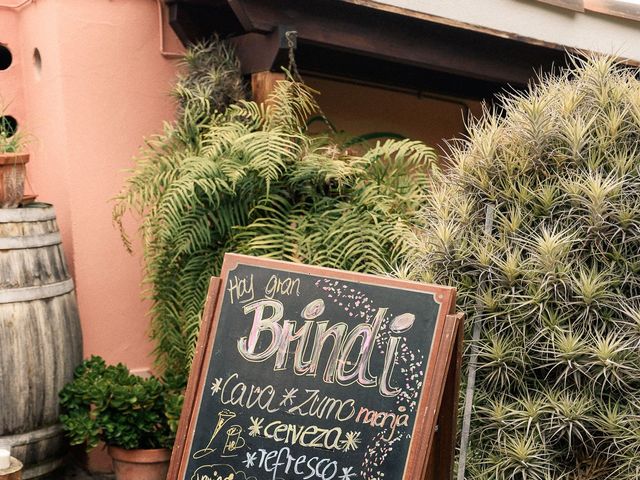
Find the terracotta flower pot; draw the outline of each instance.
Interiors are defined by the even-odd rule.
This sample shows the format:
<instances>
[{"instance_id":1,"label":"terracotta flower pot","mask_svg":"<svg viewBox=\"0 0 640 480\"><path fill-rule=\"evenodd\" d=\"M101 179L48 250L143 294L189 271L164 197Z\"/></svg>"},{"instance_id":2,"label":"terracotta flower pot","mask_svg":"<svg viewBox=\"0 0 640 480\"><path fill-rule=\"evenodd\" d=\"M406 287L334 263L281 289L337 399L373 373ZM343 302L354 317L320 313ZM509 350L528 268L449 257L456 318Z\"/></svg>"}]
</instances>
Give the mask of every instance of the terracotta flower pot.
<instances>
[{"instance_id":1,"label":"terracotta flower pot","mask_svg":"<svg viewBox=\"0 0 640 480\"><path fill-rule=\"evenodd\" d=\"M25 165L29 159L29 154L21 153L0 153L0 208L13 208L17 207L22 199L24 191L24 185L26 169Z\"/></svg>"},{"instance_id":2,"label":"terracotta flower pot","mask_svg":"<svg viewBox=\"0 0 640 480\"><path fill-rule=\"evenodd\" d=\"M117 480L165 480L167 475L171 453L170 449L144 449L128 450L112 446L108 446L108 452L113 460L113 466Z\"/></svg>"}]
</instances>

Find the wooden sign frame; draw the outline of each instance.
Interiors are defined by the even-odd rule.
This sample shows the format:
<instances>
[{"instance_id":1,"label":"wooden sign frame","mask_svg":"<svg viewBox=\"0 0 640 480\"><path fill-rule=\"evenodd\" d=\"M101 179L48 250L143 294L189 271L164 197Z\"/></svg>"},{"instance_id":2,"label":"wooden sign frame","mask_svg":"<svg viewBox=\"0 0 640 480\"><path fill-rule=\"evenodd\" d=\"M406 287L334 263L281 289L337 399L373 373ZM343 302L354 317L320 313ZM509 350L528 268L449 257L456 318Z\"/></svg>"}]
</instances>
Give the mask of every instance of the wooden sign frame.
<instances>
[{"instance_id":1,"label":"wooden sign frame","mask_svg":"<svg viewBox=\"0 0 640 480\"><path fill-rule=\"evenodd\" d=\"M402 480L443 480L451 478L454 458L463 332L463 314L455 314L455 289L389 278L234 254L226 254L220 278L212 277L203 314L202 322L170 464L167 480L183 480L198 416L202 394L205 390L204 384L212 356L224 295L223 286L231 272L239 265L258 266L300 274L322 275L327 278L432 293L437 295L442 306L437 319L418 407L415 416L415 422Z\"/></svg>"}]
</instances>

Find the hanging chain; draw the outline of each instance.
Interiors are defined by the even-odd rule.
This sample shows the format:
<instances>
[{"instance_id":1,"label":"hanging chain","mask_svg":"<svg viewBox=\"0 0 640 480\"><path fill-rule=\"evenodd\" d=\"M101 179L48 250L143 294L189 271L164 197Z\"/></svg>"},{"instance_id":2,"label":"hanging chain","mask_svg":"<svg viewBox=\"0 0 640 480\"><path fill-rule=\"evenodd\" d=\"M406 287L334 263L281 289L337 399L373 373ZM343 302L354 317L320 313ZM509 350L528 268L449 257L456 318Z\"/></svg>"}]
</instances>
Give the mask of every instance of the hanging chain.
<instances>
[{"instance_id":1,"label":"hanging chain","mask_svg":"<svg viewBox=\"0 0 640 480\"><path fill-rule=\"evenodd\" d=\"M306 86L306 85L298 69L295 57L295 51L298 32L295 30L289 30L285 32L285 37L287 41L288 55L288 70L294 80L299 83ZM321 119L333 134L337 134L337 131L325 114L319 104L316 104L317 112Z\"/></svg>"},{"instance_id":2,"label":"hanging chain","mask_svg":"<svg viewBox=\"0 0 640 480\"><path fill-rule=\"evenodd\" d=\"M295 58L295 52L297 36L298 32L294 30L289 30L285 32L285 37L287 41L288 53L288 69L294 79L300 83L305 84L298 70L297 64Z\"/></svg>"},{"instance_id":3,"label":"hanging chain","mask_svg":"<svg viewBox=\"0 0 640 480\"><path fill-rule=\"evenodd\" d=\"M479 299L476 304L473 320L474 323L473 328L471 346L471 351L469 359L467 383L463 416L458 464L457 480L465 480L466 466L473 409L473 400L475 392L476 380L476 375L478 367L479 345L483 325L482 316L482 307ZM485 219L484 232L486 238L490 237L493 227L495 212L495 204L489 202L485 208ZM477 287L480 288L483 282Z\"/></svg>"}]
</instances>

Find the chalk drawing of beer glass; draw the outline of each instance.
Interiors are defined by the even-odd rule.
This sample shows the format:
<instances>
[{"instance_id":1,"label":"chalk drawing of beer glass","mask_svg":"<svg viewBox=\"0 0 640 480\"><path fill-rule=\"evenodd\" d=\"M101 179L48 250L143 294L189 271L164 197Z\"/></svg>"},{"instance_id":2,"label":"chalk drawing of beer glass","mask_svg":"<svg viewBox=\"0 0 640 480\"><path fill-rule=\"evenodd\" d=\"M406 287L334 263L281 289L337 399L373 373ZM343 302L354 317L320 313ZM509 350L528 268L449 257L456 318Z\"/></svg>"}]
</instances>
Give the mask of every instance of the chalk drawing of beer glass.
<instances>
[{"instance_id":1,"label":"chalk drawing of beer glass","mask_svg":"<svg viewBox=\"0 0 640 480\"><path fill-rule=\"evenodd\" d=\"M223 450L222 456L233 456L238 455L233 453L238 450L245 446L245 440L241 436L243 429L238 425L232 425L227 431L227 438Z\"/></svg>"},{"instance_id":2,"label":"chalk drawing of beer glass","mask_svg":"<svg viewBox=\"0 0 640 480\"><path fill-rule=\"evenodd\" d=\"M223 409L222 411L218 413L218 420L214 429L211 437L206 447L198 451L193 454L193 459L199 459L214 452L216 450L211 447L214 441L214 440L227 422L236 417L235 413L227 409Z\"/></svg>"}]
</instances>

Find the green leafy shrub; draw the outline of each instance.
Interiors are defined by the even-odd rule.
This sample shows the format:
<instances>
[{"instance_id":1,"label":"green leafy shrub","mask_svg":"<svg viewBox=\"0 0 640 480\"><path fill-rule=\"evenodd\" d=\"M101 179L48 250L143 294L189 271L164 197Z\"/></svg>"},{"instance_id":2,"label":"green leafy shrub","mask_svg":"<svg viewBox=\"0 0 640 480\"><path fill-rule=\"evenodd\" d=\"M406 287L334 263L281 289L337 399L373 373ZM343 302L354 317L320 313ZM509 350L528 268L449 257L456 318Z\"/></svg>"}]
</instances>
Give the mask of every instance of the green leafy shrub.
<instances>
[{"instance_id":1,"label":"green leafy shrub","mask_svg":"<svg viewBox=\"0 0 640 480\"><path fill-rule=\"evenodd\" d=\"M278 83L266 106L243 100L203 115L190 112L198 102L186 102L181 116L176 123L167 126L164 134L149 141L117 200L113 216L122 229L122 216L129 210L141 216L147 282L152 300L152 335L157 343L157 355L161 366L169 373L186 380L210 277L219 272L224 253L235 252L367 272L391 270L411 245L405 239L413 215L422 203L427 181L427 172L435 157L435 151L419 142L388 141L368 149L354 145L344 146L328 135L308 135L305 123L318 108L310 90L300 83L288 80ZM184 85L187 90L197 88L199 82Z\"/></svg>"},{"instance_id":2,"label":"green leafy shrub","mask_svg":"<svg viewBox=\"0 0 640 480\"><path fill-rule=\"evenodd\" d=\"M167 385L155 377L143 378L131 374L123 363L116 366L107 366L102 358L94 356L84 362L76 369L73 381L65 386L60 393L61 414L60 418L67 436L72 445L86 444L88 449L94 448L100 440L107 444L127 449L171 447L176 431L175 413L168 402L175 402L178 397Z\"/></svg>"},{"instance_id":3,"label":"green leafy shrub","mask_svg":"<svg viewBox=\"0 0 640 480\"><path fill-rule=\"evenodd\" d=\"M624 68L606 57L575 60L574 67L534 84L526 93L505 96L500 114L488 112L470 128L468 139L454 146L449 171L437 175L429 192L419 257L413 266L421 279L458 286L460 306L467 312L469 323L482 321L474 410L467 473L468 479L604 479L631 480L640 478L640 249L640 84L636 70Z\"/></svg>"}]
</instances>

